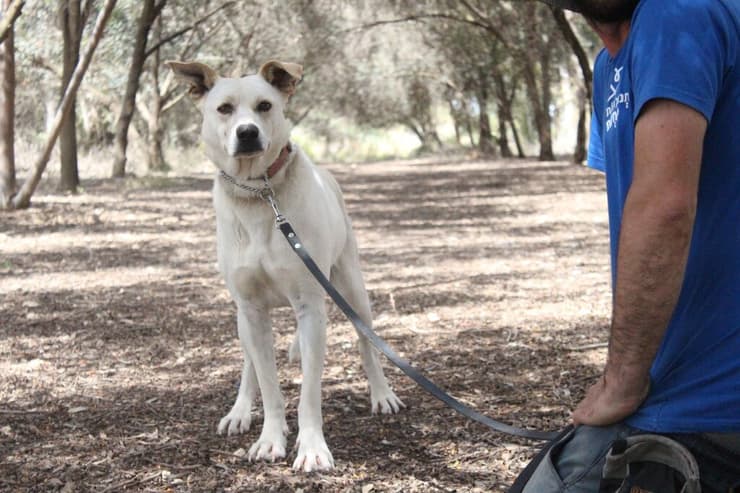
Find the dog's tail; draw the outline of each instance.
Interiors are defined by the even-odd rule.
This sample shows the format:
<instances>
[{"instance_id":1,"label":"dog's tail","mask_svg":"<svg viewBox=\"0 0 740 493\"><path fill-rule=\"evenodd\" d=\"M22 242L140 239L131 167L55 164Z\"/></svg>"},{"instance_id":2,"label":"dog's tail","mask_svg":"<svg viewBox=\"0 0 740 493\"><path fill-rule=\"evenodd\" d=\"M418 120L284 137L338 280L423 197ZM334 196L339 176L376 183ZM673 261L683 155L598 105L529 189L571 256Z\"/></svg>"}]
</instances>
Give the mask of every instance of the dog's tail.
<instances>
[{"instance_id":1,"label":"dog's tail","mask_svg":"<svg viewBox=\"0 0 740 493\"><path fill-rule=\"evenodd\" d=\"M300 360L300 341L297 333L289 349L289 353L288 354L290 363L296 362Z\"/></svg>"}]
</instances>

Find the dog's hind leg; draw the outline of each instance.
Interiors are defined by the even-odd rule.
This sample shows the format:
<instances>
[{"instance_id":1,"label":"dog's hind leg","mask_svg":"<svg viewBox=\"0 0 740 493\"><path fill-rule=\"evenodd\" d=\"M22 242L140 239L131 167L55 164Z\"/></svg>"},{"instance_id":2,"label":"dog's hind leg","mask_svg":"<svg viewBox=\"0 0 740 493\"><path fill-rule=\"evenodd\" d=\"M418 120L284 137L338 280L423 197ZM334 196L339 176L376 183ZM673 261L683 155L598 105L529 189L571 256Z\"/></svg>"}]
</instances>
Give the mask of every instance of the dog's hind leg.
<instances>
[{"instance_id":1,"label":"dog's hind leg","mask_svg":"<svg viewBox=\"0 0 740 493\"><path fill-rule=\"evenodd\" d=\"M344 296L366 325L372 328L372 313L369 299L360 270L359 259L354 240L350 238L348 245L337 263L332 270L332 280L340 293ZM398 412L404 405L391 389L383 372L377 352L367 339L361 332L357 331L358 339L358 345L363 367L368 379L371 397L371 412L387 414Z\"/></svg>"},{"instance_id":2,"label":"dog's hind leg","mask_svg":"<svg viewBox=\"0 0 740 493\"><path fill-rule=\"evenodd\" d=\"M240 383L236 400L229 413L220 420L217 430L219 435L226 433L229 435L245 432L249 430L251 422L251 414L252 406L258 385L255 370L244 342L242 340L242 345L244 360Z\"/></svg>"},{"instance_id":3,"label":"dog's hind leg","mask_svg":"<svg viewBox=\"0 0 740 493\"><path fill-rule=\"evenodd\" d=\"M284 399L280 390L273 344L273 336L269 317L266 310L257 309L245 303L239 303L238 322L239 337L253 366L256 379L258 381L263 403L264 413L264 422L260 437L251 447L248 453L249 460L269 460L274 461L286 456L286 435L288 430L285 415ZM249 377L246 381L250 384Z\"/></svg>"},{"instance_id":4,"label":"dog's hind leg","mask_svg":"<svg viewBox=\"0 0 740 493\"><path fill-rule=\"evenodd\" d=\"M326 327L327 319L323 293L311 293L299 296L293 304L298 323L298 333L301 355L301 365L303 376L298 409L299 431L297 441L298 453L293 465L293 469L307 472L331 469L334 465L333 457L326 443L323 433L323 422L321 406L321 377L323 372L326 347Z\"/></svg>"}]
</instances>

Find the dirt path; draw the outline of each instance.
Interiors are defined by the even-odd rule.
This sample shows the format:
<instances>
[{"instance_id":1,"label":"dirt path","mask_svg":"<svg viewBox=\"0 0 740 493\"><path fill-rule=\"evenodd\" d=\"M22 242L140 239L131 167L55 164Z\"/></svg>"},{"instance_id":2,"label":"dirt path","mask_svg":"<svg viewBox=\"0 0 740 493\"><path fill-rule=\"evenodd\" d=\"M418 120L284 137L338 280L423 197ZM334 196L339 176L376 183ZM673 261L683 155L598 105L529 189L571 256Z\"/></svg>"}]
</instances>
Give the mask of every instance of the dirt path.
<instances>
[{"instance_id":1,"label":"dirt path","mask_svg":"<svg viewBox=\"0 0 740 493\"><path fill-rule=\"evenodd\" d=\"M242 358L236 341L234 309L215 268L214 226L208 175L85 184L85 193L72 197L50 194L37 196L32 210L0 215L0 491L287 491L358 492L503 491L534 452L534 444L493 433L458 416L416 387L397 370L388 368L387 374L408 408L397 416L370 417L369 402L352 329L335 307L330 310L329 346L324 383L325 434L338 466L334 472L317 475L293 474L291 457L279 464L248 464L243 455L260 432L261 409L247 435L226 438L215 435L216 424L233 402ZM604 348L588 349L605 340L609 309L608 239L602 176L592 171L563 163L458 161L437 159L330 167L343 187L358 236L365 276L374 306L376 328L402 354L457 397L489 415L520 426L551 429L563 426L570 410L603 362ZM289 447L294 443L300 371L287 363L287 351L295 329L291 313L283 309L274 318L280 375L288 406Z\"/></svg>"}]
</instances>

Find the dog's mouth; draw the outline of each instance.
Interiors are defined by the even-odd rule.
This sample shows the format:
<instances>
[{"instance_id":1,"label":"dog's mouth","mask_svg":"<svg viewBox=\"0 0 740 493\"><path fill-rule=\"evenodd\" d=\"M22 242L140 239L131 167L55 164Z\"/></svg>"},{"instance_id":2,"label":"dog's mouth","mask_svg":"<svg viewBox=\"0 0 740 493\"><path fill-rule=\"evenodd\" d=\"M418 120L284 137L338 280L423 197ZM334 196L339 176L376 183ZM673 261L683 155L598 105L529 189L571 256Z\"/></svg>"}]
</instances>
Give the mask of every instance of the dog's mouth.
<instances>
[{"instance_id":1,"label":"dog's mouth","mask_svg":"<svg viewBox=\"0 0 740 493\"><path fill-rule=\"evenodd\" d=\"M232 157L239 159L250 159L258 156L264 153L263 148L258 150L238 150L232 154Z\"/></svg>"},{"instance_id":2,"label":"dog's mouth","mask_svg":"<svg viewBox=\"0 0 740 493\"><path fill-rule=\"evenodd\" d=\"M265 154L266 150L261 147L258 149L236 149L232 156L235 162L237 169L237 174L247 180L260 179L265 172L255 173L260 166L258 164L258 159Z\"/></svg>"},{"instance_id":3,"label":"dog's mouth","mask_svg":"<svg viewBox=\"0 0 740 493\"><path fill-rule=\"evenodd\" d=\"M262 143L258 141L252 142L237 142L233 148L233 152L232 156L236 158L252 158L260 155L265 152L266 148Z\"/></svg>"}]
</instances>

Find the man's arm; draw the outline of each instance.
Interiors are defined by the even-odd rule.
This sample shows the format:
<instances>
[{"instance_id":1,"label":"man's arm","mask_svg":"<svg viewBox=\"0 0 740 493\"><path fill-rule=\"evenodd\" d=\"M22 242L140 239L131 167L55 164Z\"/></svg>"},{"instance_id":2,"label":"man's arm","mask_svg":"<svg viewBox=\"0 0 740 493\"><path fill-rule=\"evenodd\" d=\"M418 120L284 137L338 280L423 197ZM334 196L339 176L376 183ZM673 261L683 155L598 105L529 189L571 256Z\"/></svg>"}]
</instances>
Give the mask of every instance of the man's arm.
<instances>
[{"instance_id":1,"label":"man's arm","mask_svg":"<svg viewBox=\"0 0 740 493\"><path fill-rule=\"evenodd\" d=\"M607 362L603 376L590 389L573 413L574 424L606 425L621 421L633 413L646 397L649 389L649 371L677 302L683 281L695 214L703 141L707 124L703 115L687 106L670 100L658 99L646 103L635 125L635 150L633 180L625 202L619 244L615 292Z\"/></svg>"}]
</instances>

